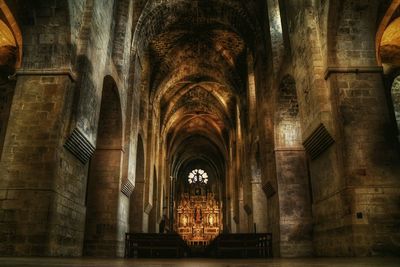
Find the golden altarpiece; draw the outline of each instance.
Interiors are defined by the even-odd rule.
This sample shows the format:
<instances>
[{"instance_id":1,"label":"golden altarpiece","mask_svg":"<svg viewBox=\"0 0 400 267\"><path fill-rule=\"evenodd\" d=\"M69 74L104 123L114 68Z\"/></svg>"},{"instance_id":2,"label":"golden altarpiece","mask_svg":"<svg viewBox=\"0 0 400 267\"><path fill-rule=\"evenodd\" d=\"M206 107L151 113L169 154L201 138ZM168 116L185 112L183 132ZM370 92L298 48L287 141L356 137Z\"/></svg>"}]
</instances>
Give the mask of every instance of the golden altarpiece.
<instances>
[{"instance_id":1,"label":"golden altarpiece","mask_svg":"<svg viewBox=\"0 0 400 267\"><path fill-rule=\"evenodd\" d=\"M196 188L194 196L187 192L182 194L177 206L175 218L176 218L175 229L190 246L201 246L207 245L216 237L222 232L222 204L216 200L213 193L208 193L202 194L202 188Z\"/></svg>"}]
</instances>

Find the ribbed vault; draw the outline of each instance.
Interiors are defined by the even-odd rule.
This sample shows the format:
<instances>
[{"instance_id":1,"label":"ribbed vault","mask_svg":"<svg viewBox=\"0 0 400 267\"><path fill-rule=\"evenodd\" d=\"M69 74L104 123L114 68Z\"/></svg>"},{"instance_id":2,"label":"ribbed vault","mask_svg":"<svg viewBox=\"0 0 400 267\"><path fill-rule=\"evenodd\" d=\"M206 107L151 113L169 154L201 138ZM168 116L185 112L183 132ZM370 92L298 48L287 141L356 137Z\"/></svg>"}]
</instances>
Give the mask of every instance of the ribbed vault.
<instances>
[{"instance_id":1,"label":"ribbed vault","mask_svg":"<svg viewBox=\"0 0 400 267\"><path fill-rule=\"evenodd\" d=\"M262 32L254 16L249 13L243 1L223 0L199 1L166 1L154 0L147 3L140 17L135 31L133 48L140 61L141 66L149 66L149 72L145 74L148 80L149 99L153 109L155 124L160 126L157 130L160 137L163 152L166 156L166 172L177 180L178 193L187 186L187 175L193 168L201 168L207 171L210 177L210 189L220 197L227 188L227 181L232 178L226 169L236 169L232 165L232 146L238 139L240 114L245 114L247 91L248 51L254 52L254 47L262 43L260 36Z\"/></svg>"}]
</instances>

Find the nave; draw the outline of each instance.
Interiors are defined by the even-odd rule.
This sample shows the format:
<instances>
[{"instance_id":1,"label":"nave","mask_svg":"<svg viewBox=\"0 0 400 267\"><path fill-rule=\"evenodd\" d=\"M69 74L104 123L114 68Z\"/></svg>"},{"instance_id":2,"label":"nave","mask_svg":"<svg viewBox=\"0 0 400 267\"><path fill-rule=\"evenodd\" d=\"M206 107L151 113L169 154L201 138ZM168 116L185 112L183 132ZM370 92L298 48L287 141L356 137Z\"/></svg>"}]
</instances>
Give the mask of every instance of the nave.
<instances>
[{"instance_id":1,"label":"nave","mask_svg":"<svg viewBox=\"0 0 400 267\"><path fill-rule=\"evenodd\" d=\"M358 257L400 256L400 0L58 0L0 0L0 257L45 257L0 259L0 265L20 266L29 265L89 266L132 265L167 266L191 264L224 266L281 265L343 266L396 264L393 259L364 259ZM167 234L194 251L218 243L223 235L240 235L245 239L226 240L216 247L234 254L273 255L274 259L252 260L197 260L192 258L179 260L93 260L99 258L123 258L127 250L152 258L161 257L160 253L183 253L178 249L169 249L169 240L156 238ZM255 242L252 234L265 234L270 242L268 246ZM356 257L345 259L279 260L279 258ZM126 235L140 238L127 247ZM272 253L260 252L260 248L269 247Z\"/></svg>"}]
</instances>

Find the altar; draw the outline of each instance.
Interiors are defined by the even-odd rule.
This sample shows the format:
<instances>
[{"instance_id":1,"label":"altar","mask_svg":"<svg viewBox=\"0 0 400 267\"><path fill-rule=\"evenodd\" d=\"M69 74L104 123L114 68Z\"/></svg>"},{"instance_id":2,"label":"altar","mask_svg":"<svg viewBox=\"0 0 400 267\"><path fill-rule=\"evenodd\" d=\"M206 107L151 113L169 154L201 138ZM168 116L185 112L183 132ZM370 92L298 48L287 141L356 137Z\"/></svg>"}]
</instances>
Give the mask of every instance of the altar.
<instances>
[{"instance_id":1,"label":"altar","mask_svg":"<svg viewBox=\"0 0 400 267\"><path fill-rule=\"evenodd\" d=\"M176 220L175 229L182 237L186 241L189 246L207 246L222 230L222 204L216 200L213 193L206 193L205 195L199 194L192 196L187 193L181 195L176 212Z\"/></svg>"}]
</instances>

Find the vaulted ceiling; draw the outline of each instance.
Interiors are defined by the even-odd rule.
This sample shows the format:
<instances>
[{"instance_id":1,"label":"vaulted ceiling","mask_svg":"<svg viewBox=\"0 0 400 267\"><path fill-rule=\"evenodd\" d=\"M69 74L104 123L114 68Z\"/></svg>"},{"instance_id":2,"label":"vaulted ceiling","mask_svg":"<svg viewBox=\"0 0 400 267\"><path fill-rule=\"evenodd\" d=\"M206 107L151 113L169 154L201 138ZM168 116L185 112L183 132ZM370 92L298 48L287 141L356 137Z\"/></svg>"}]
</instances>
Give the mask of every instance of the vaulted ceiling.
<instances>
[{"instance_id":1,"label":"vaulted ceiling","mask_svg":"<svg viewBox=\"0 0 400 267\"><path fill-rule=\"evenodd\" d=\"M260 42L261 31L255 15L249 13L248 8L242 1L227 0L193 1L175 0L177 1L148 1L139 20L135 35L137 53L148 57L150 66L150 93L153 105L159 108L161 133L167 147L168 155L171 159L171 171L176 175L190 166L197 166L200 162L220 179L224 179L226 162L229 156L229 149L237 124L237 106L242 98L246 98L247 82L247 53L252 53L256 42ZM255 1L249 1L249 5Z\"/></svg>"}]
</instances>

